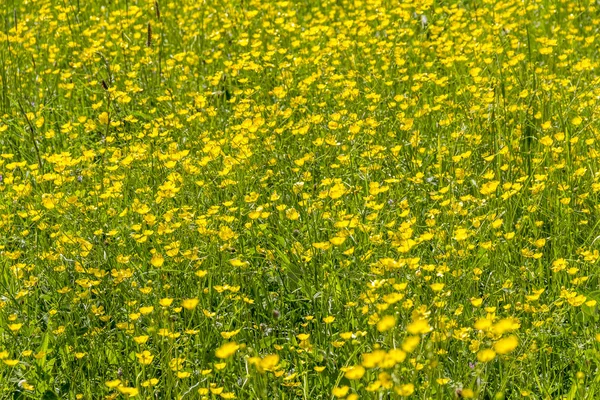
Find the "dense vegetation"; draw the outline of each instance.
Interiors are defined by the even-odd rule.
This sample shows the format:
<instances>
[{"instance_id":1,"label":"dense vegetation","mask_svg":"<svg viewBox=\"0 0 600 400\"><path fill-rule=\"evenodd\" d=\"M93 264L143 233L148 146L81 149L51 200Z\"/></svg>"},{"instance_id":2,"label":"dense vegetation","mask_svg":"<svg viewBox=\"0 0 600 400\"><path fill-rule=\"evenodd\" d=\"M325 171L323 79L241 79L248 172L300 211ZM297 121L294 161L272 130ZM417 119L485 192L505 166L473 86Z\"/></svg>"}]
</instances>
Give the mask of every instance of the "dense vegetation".
<instances>
[{"instance_id":1,"label":"dense vegetation","mask_svg":"<svg viewBox=\"0 0 600 400\"><path fill-rule=\"evenodd\" d=\"M0 398L21 399L297 399L431 399L468 398L594 399L600 397L599 352L600 143L599 4L586 0L415 1L366 0L280 1L246 0L2 0L0 12Z\"/></svg>"}]
</instances>

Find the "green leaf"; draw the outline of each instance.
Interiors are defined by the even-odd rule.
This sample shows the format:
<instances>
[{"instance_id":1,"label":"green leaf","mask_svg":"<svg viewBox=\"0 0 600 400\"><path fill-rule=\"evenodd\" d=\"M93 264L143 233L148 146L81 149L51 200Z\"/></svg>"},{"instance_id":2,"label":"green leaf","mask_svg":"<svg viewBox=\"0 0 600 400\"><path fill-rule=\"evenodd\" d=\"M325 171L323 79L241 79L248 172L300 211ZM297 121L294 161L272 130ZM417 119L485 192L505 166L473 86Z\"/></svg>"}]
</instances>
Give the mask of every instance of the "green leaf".
<instances>
[{"instance_id":1,"label":"green leaf","mask_svg":"<svg viewBox=\"0 0 600 400\"><path fill-rule=\"evenodd\" d=\"M41 400L58 400L59 398L55 392L48 390L42 394Z\"/></svg>"}]
</instances>

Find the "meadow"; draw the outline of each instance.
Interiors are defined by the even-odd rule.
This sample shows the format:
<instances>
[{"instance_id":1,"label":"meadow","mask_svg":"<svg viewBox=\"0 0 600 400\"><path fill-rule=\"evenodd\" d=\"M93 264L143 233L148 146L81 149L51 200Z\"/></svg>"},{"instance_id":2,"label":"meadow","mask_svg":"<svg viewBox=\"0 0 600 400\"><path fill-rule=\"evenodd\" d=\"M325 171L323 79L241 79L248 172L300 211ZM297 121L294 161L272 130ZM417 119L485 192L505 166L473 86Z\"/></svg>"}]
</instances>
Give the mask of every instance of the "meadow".
<instances>
[{"instance_id":1,"label":"meadow","mask_svg":"<svg viewBox=\"0 0 600 400\"><path fill-rule=\"evenodd\" d=\"M585 0L1 0L0 13L0 399L236 399L595 399L600 398L600 240L600 36L600 3Z\"/></svg>"}]
</instances>

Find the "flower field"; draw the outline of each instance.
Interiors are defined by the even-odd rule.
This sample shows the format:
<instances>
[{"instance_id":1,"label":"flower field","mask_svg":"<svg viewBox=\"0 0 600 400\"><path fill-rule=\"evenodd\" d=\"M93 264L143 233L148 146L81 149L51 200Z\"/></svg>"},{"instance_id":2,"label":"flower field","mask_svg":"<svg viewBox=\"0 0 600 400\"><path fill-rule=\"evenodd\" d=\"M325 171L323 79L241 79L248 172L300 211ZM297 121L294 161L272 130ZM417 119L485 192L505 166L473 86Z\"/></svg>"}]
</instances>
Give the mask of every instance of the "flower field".
<instances>
[{"instance_id":1,"label":"flower field","mask_svg":"<svg viewBox=\"0 0 600 400\"><path fill-rule=\"evenodd\" d=\"M600 399L600 36L600 3L588 0L2 0L0 8L0 399L477 399Z\"/></svg>"}]
</instances>

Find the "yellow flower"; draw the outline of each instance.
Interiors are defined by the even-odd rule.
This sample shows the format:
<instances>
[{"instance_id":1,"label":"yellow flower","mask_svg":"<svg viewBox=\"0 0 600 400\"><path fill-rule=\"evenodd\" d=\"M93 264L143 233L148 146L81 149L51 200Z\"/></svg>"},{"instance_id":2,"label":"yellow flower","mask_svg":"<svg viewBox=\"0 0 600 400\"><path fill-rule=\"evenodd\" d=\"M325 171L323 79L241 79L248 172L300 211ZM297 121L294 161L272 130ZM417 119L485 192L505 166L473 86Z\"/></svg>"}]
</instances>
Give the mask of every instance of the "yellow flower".
<instances>
[{"instance_id":1,"label":"yellow flower","mask_svg":"<svg viewBox=\"0 0 600 400\"><path fill-rule=\"evenodd\" d=\"M276 370L279 362L279 355L275 354L271 354L264 357L260 362L260 366L263 370L268 371Z\"/></svg>"},{"instance_id":2,"label":"yellow flower","mask_svg":"<svg viewBox=\"0 0 600 400\"><path fill-rule=\"evenodd\" d=\"M417 347L420 342L420 340L419 336L409 336L404 339L404 340L401 347L405 352L409 353L413 351Z\"/></svg>"},{"instance_id":3,"label":"yellow flower","mask_svg":"<svg viewBox=\"0 0 600 400\"><path fill-rule=\"evenodd\" d=\"M249 358L249 363L257 368L258 372L263 373L266 371L274 371L278 369L279 357L277 354L266 355L264 358L257 357L253 357Z\"/></svg>"},{"instance_id":4,"label":"yellow flower","mask_svg":"<svg viewBox=\"0 0 600 400\"><path fill-rule=\"evenodd\" d=\"M502 355L507 354L515 350L518 345L518 340L516 336L513 335L499 340L494 344L494 349L497 353Z\"/></svg>"},{"instance_id":5,"label":"yellow flower","mask_svg":"<svg viewBox=\"0 0 600 400\"><path fill-rule=\"evenodd\" d=\"M151 364L153 360L154 357L149 351L145 350L144 351L140 353L136 353L136 356L140 364L145 365Z\"/></svg>"},{"instance_id":6,"label":"yellow flower","mask_svg":"<svg viewBox=\"0 0 600 400\"><path fill-rule=\"evenodd\" d=\"M196 308L199 303L199 299L195 298L191 298L189 299L184 299L182 302L181 306L186 309L188 310L192 310Z\"/></svg>"},{"instance_id":7,"label":"yellow flower","mask_svg":"<svg viewBox=\"0 0 600 400\"><path fill-rule=\"evenodd\" d=\"M490 349L482 349L484 350L480 350L477 354L477 359L481 362L482 362L486 363L491 361L495 358L496 354L494 350Z\"/></svg>"},{"instance_id":8,"label":"yellow flower","mask_svg":"<svg viewBox=\"0 0 600 400\"><path fill-rule=\"evenodd\" d=\"M468 230L463 228L458 228L454 233L454 239L458 241L462 241L467 239L469 234L469 232Z\"/></svg>"},{"instance_id":9,"label":"yellow flower","mask_svg":"<svg viewBox=\"0 0 600 400\"><path fill-rule=\"evenodd\" d=\"M330 188L329 192L329 196L333 199L337 199L341 197L345 194L347 193L346 187L341 183L336 184Z\"/></svg>"},{"instance_id":10,"label":"yellow flower","mask_svg":"<svg viewBox=\"0 0 600 400\"><path fill-rule=\"evenodd\" d=\"M159 300L159 304L163 307L168 307L172 304L173 300L172 298L163 298Z\"/></svg>"},{"instance_id":11,"label":"yellow flower","mask_svg":"<svg viewBox=\"0 0 600 400\"><path fill-rule=\"evenodd\" d=\"M156 385L159 381L160 380L156 378L152 378L150 379L145 381L140 385L143 387L151 387Z\"/></svg>"},{"instance_id":12,"label":"yellow flower","mask_svg":"<svg viewBox=\"0 0 600 400\"><path fill-rule=\"evenodd\" d=\"M484 195L489 195L495 192L496 192L497 188L499 185L499 181L491 181L482 185L481 190L480 188L480 193Z\"/></svg>"},{"instance_id":13,"label":"yellow flower","mask_svg":"<svg viewBox=\"0 0 600 400\"><path fill-rule=\"evenodd\" d=\"M362 354L362 365L367 368L374 368L380 364L384 360L386 356L386 352L383 350L375 350L370 353L366 353Z\"/></svg>"},{"instance_id":14,"label":"yellow flower","mask_svg":"<svg viewBox=\"0 0 600 400\"><path fill-rule=\"evenodd\" d=\"M47 209L54 209L56 204L56 202L53 196L48 194L43 194L42 197L42 205Z\"/></svg>"},{"instance_id":15,"label":"yellow flower","mask_svg":"<svg viewBox=\"0 0 600 400\"><path fill-rule=\"evenodd\" d=\"M444 283L435 283L430 285L431 289L435 292L439 292L439 291L443 290L443 289L445 285Z\"/></svg>"},{"instance_id":16,"label":"yellow flower","mask_svg":"<svg viewBox=\"0 0 600 400\"><path fill-rule=\"evenodd\" d=\"M394 389L395 391L398 395L406 397L412 395L414 392L414 386L412 383L408 383L400 386L396 386Z\"/></svg>"},{"instance_id":17,"label":"yellow flower","mask_svg":"<svg viewBox=\"0 0 600 400\"><path fill-rule=\"evenodd\" d=\"M136 343L139 344L143 344L147 342L149 338L149 336L145 335L141 335L133 338Z\"/></svg>"},{"instance_id":18,"label":"yellow flower","mask_svg":"<svg viewBox=\"0 0 600 400\"><path fill-rule=\"evenodd\" d=\"M149 306L145 307L140 307L139 312L141 313L139 314L145 315L150 314L154 309L154 307L152 306Z\"/></svg>"},{"instance_id":19,"label":"yellow flower","mask_svg":"<svg viewBox=\"0 0 600 400\"><path fill-rule=\"evenodd\" d=\"M337 236L329 240L332 245L338 246L344 243L346 239L345 237L341 236Z\"/></svg>"},{"instance_id":20,"label":"yellow flower","mask_svg":"<svg viewBox=\"0 0 600 400\"><path fill-rule=\"evenodd\" d=\"M477 330L484 331L489 330L492 326L492 320L487 318L481 318L476 321L474 326Z\"/></svg>"},{"instance_id":21,"label":"yellow flower","mask_svg":"<svg viewBox=\"0 0 600 400\"><path fill-rule=\"evenodd\" d=\"M388 315L384 317L378 322L377 327L377 328L379 332L384 332L389 330L395 326L396 324L396 320L394 316Z\"/></svg>"},{"instance_id":22,"label":"yellow flower","mask_svg":"<svg viewBox=\"0 0 600 400\"><path fill-rule=\"evenodd\" d=\"M410 334L416 335L417 334L424 334L429 333L432 329L432 328L425 319L417 319L410 324L408 325L407 330Z\"/></svg>"},{"instance_id":23,"label":"yellow flower","mask_svg":"<svg viewBox=\"0 0 600 400\"><path fill-rule=\"evenodd\" d=\"M227 241L229 240L237 237L237 234L227 226L222 226L219 231L219 236L223 241Z\"/></svg>"},{"instance_id":24,"label":"yellow flower","mask_svg":"<svg viewBox=\"0 0 600 400\"><path fill-rule=\"evenodd\" d=\"M330 324L334 322L335 321L335 317L333 316L329 316L324 318L323 317L323 322L326 324Z\"/></svg>"},{"instance_id":25,"label":"yellow flower","mask_svg":"<svg viewBox=\"0 0 600 400\"><path fill-rule=\"evenodd\" d=\"M211 387L210 390L212 394L218 395L222 393L224 389L223 387Z\"/></svg>"},{"instance_id":26,"label":"yellow flower","mask_svg":"<svg viewBox=\"0 0 600 400\"><path fill-rule=\"evenodd\" d=\"M308 333L301 333L295 336L302 342L304 342L308 340L309 337L310 339L310 334Z\"/></svg>"},{"instance_id":27,"label":"yellow flower","mask_svg":"<svg viewBox=\"0 0 600 400\"><path fill-rule=\"evenodd\" d=\"M298 334L296 337L299 339L297 340L303 341L308 340L310 336L310 334L302 333L303 334Z\"/></svg>"},{"instance_id":28,"label":"yellow flower","mask_svg":"<svg viewBox=\"0 0 600 400\"><path fill-rule=\"evenodd\" d=\"M195 273L195 275L201 278L207 275L208 271L204 270L197 270Z\"/></svg>"},{"instance_id":29,"label":"yellow flower","mask_svg":"<svg viewBox=\"0 0 600 400\"><path fill-rule=\"evenodd\" d=\"M510 332L519 329L520 325L520 324L516 319L510 318L504 318L506 319L502 319L495 324L494 323L493 330L495 334L501 335L507 332Z\"/></svg>"},{"instance_id":30,"label":"yellow flower","mask_svg":"<svg viewBox=\"0 0 600 400\"><path fill-rule=\"evenodd\" d=\"M243 261L236 258L234 259L229 260L229 261L230 264L235 267L244 267L248 265L248 262Z\"/></svg>"},{"instance_id":31,"label":"yellow flower","mask_svg":"<svg viewBox=\"0 0 600 400\"><path fill-rule=\"evenodd\" d=\"M286 213L286 218L293 221L299 219L300 215L294 208L289 208L291 209L286 210L285 215Z\"/></svg>"},{"instance_id":32,"label":"yellow flower","mask_svg":"<svg viewBox=\"0 0 600 400\"><path fill-rule=\"evenodd\" d=\"M109 114L106 112L102 112L98 117L99 122L103 125L107 125L109 122Z\"/></svg>"},{"instance_id":33,"label":"yellow flower","mask_svg":"<svg viewBox=\"0 0 600 400\"><path fill-rule=\"evenodd\" d=\"M475 307L480 307L482 305L483 301L483 299L481 298L471 298L470 300L471 304Z\"/></svg>"},{"instance_id":34,"label":"yellow flower","mask_svg":"<svg viewBox=\"0 0 600 400\"><path fill-rule=\"evenodd\" d=\"M222 338L227 340L237 335L240 331L239 329L237 330L226 332L222 332L219 334L223 337Z\"/></svg>"},{"instance_id":35,"label":"yellow flower","mask_svg":"<svg viewBox=\"0 0 600 400\"><path fill-rule=\"evenodd\" d=\"M159 268L157 267L161 267L164 263L164 259L163 256L157 253L155 253L152 257L151 262L150 260L152 266Z\"/></svg>"},{"instance_id":36,"label":"yellow flower","mask_svg":"<svg viewBox=\"0 0 600 400\"><path fill-rule=\"evenodd\" d=\"M214 366L217 370L221 370L225 368L227 364L224 362L222 363L215 363Z\"/></svg>"},{"instance_id":37,"label":"yellow flower","mask_svg":"<svg viewBox=\"0 0 600 400\"><path fill-rule=\"evenodd\" d=\"M553 141L551 137L549 136L545 136L540 139L540 143L545 146L551 146L553 143Z\"/></svg>"},{"instance_id":38,"label":"yellow flower","mask_svg":"<svg viewBox=\"0 0 600 400\"><path fill-rule=\"evenodd\" d=\"M117 388L119 392L120 392L124 395L128 396L130 398L137 396L139 394L139 390L137 388L131 387L127 387L121 386Z\"/></svg>"},{"instance_id":39,"label":"yellow flower","mask_svg":"<svg viewBox=\"0 0 600 400\"><path fill-rule=\"evenodd\" d=\"M362 378L365 373L365 368L359 365L355 366L353 366L348 368L345 372L345 377L350 380L357 380L361 378Z\"/></svg>"},{"instance_id":40,"label":"yellow flower","mask_svg":"<svg viewBox=\"0 0 600 400\"><path fill-rule=\"evenodd\" d=\"M216 350L215 354L217 358L224 359L228 358L234 355L237 350L239 349L239 345L235 342L229 342L224 344Z\"/></svg>"},{"instance_id":41,"label":"yellow flower","mask_svg":"<svg viewBox=\"0 0 600 400\"><path fill-rule=\"evenodd\" d=\"M121 380L117 379L116 380L108 381L105 382L105 385L109 388L114 388L120 385L121 384Z\"/></svg>"},{"instance_id":42,"label":"yellow flower","mask_svg":"<svg viewBox=\"0 0 600 400\"><path fill-rule=\"evenodd\" d=\"M339 387L335 387L332 391L333 396L338 397L336 398L341 398L345 397L348 393L349 391L349 387L347 386L343 386Z\"/></svg>"}]
</instances>

